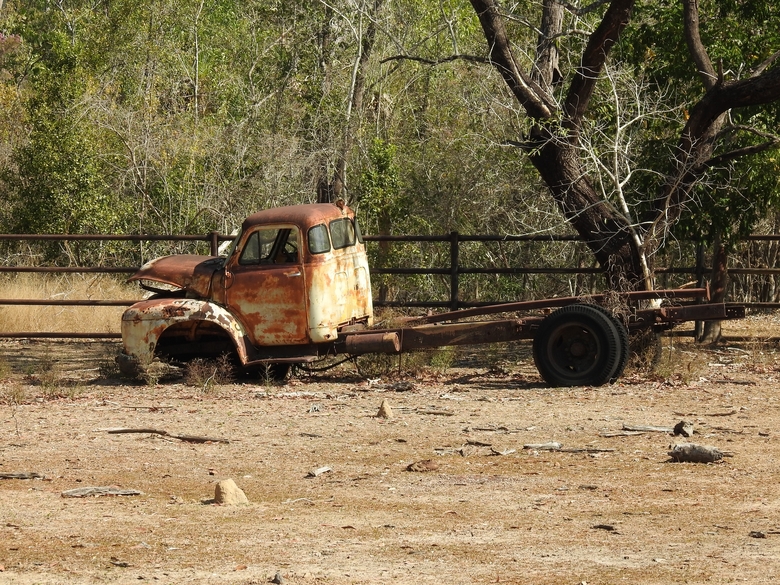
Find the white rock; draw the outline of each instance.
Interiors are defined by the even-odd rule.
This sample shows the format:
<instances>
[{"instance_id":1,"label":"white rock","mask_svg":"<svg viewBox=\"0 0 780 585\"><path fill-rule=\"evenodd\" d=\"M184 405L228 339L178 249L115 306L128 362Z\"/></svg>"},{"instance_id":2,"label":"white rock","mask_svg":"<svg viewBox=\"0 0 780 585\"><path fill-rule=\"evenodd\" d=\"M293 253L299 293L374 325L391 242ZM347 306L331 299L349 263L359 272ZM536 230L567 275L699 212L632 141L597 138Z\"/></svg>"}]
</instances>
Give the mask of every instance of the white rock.
<instances>
[{"instance_id":1,"label":"white rock","mask_svg":"<svg viewBox=\"0 0 780 585\"><path fill-rule=\"evenodd\" d=\"M235 483L233 479L228 479L219 482L216 484L214 501L218 504L229 505L244 505L249 503L248 499L245 494Z\"/></svg>"}]
</instances>

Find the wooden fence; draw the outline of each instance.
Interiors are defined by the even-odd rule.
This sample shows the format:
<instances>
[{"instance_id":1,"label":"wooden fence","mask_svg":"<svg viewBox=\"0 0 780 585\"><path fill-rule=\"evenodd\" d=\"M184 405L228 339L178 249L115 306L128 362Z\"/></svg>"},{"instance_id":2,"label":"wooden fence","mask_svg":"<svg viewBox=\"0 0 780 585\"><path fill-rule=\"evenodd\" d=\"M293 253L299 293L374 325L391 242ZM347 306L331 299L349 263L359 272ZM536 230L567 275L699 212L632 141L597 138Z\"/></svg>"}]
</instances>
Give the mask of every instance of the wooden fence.
<instances>
[{"instance_id":1,"label":"wooden fence","mask_svg":"<svg viewBox=\"0 0 780 585\"><path fill-rule=\"evenodd\" d=\"M462 279L471 275L487 275L504 278L532 275L560 275L587 279L578 293L585 294L602 290L606 286L601 268L589 266L538 266L463 266L462 248L465 244L478 243L485 245L496 243L503 245L514 243L530 245L555 244L576 244L585 247L577 236L530 236L466 235L452 232L444 235L422 236L364 236L369 246L407 244L445 246L445 252L436 255L440 258L448 258L446 265L430 267L372 266L371 271L375 278L385 276L397 277L434 276L448 282L448 298L416 300L397 300L379 297L375 299L375 306L461 309L518 300L517 298L493 299L486 301L461 298ZM122 242L168 242L207 245L210 255L217 255L220 244L235 237L212 232L205 235L68 235L0 234L0 242ZM694 258L688 266L667 265L655 269L662 287L668 287L667 278L682 277L699 285L706 281L711 269L702 248L698 247L679 258ZM139 266L82 266L2 265L0 273L76 273L133 274ZM109 299L0 299L0 305L75 306L128 306L137 301ZM741 266L728 269L731 277L765 278L774 279L780 275L780 268L764 266ZM116 338L119 334L0 332L0 337L74 337ZM753 309L780 309L779 302L745 302L739 299L734 299ZM757 235L748 237L747 242L763 242L775 245L780 241L780 235Z\"/></svg>"}]
</instances>

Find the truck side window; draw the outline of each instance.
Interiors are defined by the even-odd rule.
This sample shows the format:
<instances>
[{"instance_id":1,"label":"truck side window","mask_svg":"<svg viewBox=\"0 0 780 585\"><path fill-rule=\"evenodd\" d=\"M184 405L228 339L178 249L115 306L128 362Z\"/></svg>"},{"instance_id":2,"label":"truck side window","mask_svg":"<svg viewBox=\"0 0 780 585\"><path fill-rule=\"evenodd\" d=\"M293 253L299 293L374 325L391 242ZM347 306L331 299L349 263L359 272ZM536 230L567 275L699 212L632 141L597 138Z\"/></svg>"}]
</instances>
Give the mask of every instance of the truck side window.
<instances>
[{"instance_id":1,"label":"truck side window","mask_svg":"<svg viewBox=\"0 0 780 585\"><path fill-rule=\"evenodd\" d=\"M279 264L284 263L294 263L298 261L298 229L294 227L289 229L280 230L279 238L281 243L278 247L275 258L275 263Z\"/></svg>"},{"instance_id":2,"label":"truck side window","mask_svg":"<svg viewBox=\"0 0 780 585\"><path fill-rule=\"evenodd\" d=\"M281 240L280 236L284 236L285 245L287 241L287 235L291 233L290 229L269 228L261 229L251 234L247 240L241 253L239 260L240 265L264 264L278 262L277 256L283 251L284 243L277 244L277 240ZM274 256L275 247L277 249L276 256Z\"/></svg>"},{"instance_id":3,"label":"truck side window","mask_svg":"<svg viewBox=\"0 0 780 585\"><path fill-rule=\"evenodd\" d=\"M349 218L342 218L332 221L330 224L330 230L334 248L339 249L354 245L356 237L354 225Z\"/></svg>"},{"instance_id":4,"label":"truck side window","mask_svg":"<svg viewBox=\"0 0 780 585\"><path fill-rule=\"evenodd\" d=\"M330 240L328 236L328 230L324 224L320 224L309 229L308 234L308 241L309 251L313 254L318 254L330 251Z\"/></svg>"}]
</instances>

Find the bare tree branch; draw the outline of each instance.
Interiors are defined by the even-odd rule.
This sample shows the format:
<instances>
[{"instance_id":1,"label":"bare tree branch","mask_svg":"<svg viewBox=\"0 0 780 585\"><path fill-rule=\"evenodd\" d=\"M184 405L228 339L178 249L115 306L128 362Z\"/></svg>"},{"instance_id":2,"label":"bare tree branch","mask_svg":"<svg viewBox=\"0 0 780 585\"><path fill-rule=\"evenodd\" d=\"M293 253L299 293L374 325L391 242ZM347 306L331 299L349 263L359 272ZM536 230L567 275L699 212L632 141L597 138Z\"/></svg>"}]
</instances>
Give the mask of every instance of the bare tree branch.
<instances>
[{"instance_id":1,"label":"bare tree branch","mask_svg":"<svg viewBox=\"0 0 780 585\"><path fill-rule=\"evenodd\" d=\"M691 110L689 119L684 132L694 140L703 135L707 127L721 114L731 109L750 106L763 105L777 100L780 96L780 66L769 70L757 76L731 82L724 82L713 86Z\"/></svg>"},{"instance_id":2,"label":"bare tree branch","mask_svg":"<svg viewBox=\"0 0 780 585\"><path fill-rule=\"evenodd\" d=\"M483 29L488 44L491 61L500 73L520 104L533 119L546 119L551 117L556 108L555 104L551 97L520 68L515 60L502 18L494 0L470 0L477 14Z\"/></svg>"},{"instance_id":3,"label":"bare tree branch","mask_svg":"<svg viewBox=\"0 0 780 585\"><path fill-rule=\"evenodd\" d=\"M738 149L717 156L705 161L704 165L708 168L712 168L733 160L735 160L745 156L756 154L780 145L780 138L759 144Z\"/></svg>"},{"instance_id":4,"label":"bare tree branch","mask_svg":"<svg viewBox=\"0 0 780 585\"><path fill-rule=\"evenodd\" d=\"M780 58L780 51L777 51L757 66L753 73L753 76L757 76L763 73L765 69Z\"/></svg>"},{"instance_id":5,"label":"bare tree branch","mask_svg":"<svg viewBox=\"0 0 780 585\"><path fill-rule=\"evenodd\" d=\"M764 139L765 141L759 144L747 146L742 148L735 149L712 158L704 162L702 166L706 168L712 168L733 160L746 156L756 154L780 146L780 136L772 133L762 131L752 127L741 125L734 125L724 129L718 134L718 138L739 132L746 132L755 135Z\"/></svg>"},{"instance_id":6,"label":"bare tree branch","mask_svg":"<svg viewBox=\"0 0 780 585\"><path fill-rule=\"evenodd\" d=\"M696 65L704 86L708 91L722 78L717 75L707 52L700 38L698 8L698 0L683 0L684 22L684 32L689 51Z\"/></svg>"},{"instance_id":7,"label":"bare tree branch","mask_svg":"<svg viewBox=\"0 0 780 585\"><path fill-rule=\"evenodd\" d=\"M567 123L572 128L578 128L582 118L588 107L600 73L611 50L623 30L629 23L635 0L612 0L600 24L590 37L582 57L581 63L569 89L564 108L567 118Z\"/></svg>"},{"instance_id":8,"label":"bare tree branch","mask_svg":"<svg viewBox=\"0 0 780 585\"><path fill-rule=\"evenodd\" d=\"M489 58L472 55L458 54L436 59L430 59L417 56L407 55L396 55L384 58L379 62L382 64L393 61L409 60L435 66L445 63L459 60L463 60L471 62L486 64L490 63Z\"/></svg>"}]
</instances>

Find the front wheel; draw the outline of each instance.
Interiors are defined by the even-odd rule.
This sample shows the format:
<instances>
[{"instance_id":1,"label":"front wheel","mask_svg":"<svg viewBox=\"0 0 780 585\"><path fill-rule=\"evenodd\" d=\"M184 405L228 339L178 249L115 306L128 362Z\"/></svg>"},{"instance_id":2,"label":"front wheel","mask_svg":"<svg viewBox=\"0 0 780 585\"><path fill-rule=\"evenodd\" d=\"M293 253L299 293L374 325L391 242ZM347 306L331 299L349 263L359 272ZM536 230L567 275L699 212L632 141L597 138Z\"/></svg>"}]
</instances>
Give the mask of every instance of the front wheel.
<instances>
[{"instance_id":1,"label":"front wheel","mask_svg":"<svg viewBox=\"0 0 780 585\"><path fill-rule=\"evenodd\" d=\"M585 385L600 386L612 380L621 364L625 349L621 333L618 329L619 324L602 310L586 303L561 307L543 320L533 341L534 360L538 371L547 383L555 387L581 386Z\"/></svg>"},{"instance_id":2,"label":"front wheel","mask_svg":"<svg viewBox=\"0 0 780 585\"><path fill-rule=\"evenodd\" d=\"M244 370L245 374L258 379L264 382L274 382L281 383L285 382L289 375L291 370L291 364L287 363L270 363L259 366L254 366Z\"/></svg>"}]
</instances>

